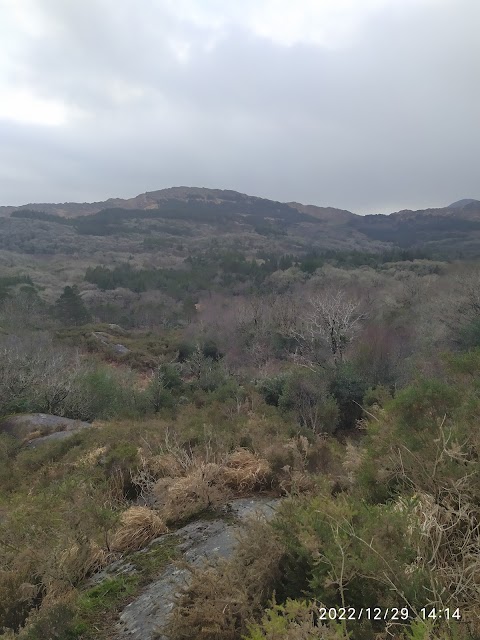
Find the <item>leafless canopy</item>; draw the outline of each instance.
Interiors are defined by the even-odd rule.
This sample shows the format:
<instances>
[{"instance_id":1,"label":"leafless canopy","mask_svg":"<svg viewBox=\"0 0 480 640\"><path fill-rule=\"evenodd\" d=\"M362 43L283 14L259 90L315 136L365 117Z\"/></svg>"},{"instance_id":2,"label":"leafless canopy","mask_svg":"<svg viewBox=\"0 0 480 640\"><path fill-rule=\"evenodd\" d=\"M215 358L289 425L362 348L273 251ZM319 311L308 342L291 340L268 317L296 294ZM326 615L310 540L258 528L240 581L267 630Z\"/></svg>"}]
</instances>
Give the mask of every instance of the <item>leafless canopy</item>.
<instances>
[{"instance_id":1,"label":"leafless canopy","mask_svg":"<svg viewBox=\"0 0 480 640\"><path fill-rule=\"evenodd\" d=\"M315 368L321 362L320 353L325 346L333 358L335 365L342 362L346 348L358 331L362 320L366 317L366 313L362 310L360 301L350 297L342 290L329 290L310 297L308 306L299 319L298 325L292 330L292 334L298 342L297 359L300 364L305 364L311 368Z\"/></svg>"}]
</instances>

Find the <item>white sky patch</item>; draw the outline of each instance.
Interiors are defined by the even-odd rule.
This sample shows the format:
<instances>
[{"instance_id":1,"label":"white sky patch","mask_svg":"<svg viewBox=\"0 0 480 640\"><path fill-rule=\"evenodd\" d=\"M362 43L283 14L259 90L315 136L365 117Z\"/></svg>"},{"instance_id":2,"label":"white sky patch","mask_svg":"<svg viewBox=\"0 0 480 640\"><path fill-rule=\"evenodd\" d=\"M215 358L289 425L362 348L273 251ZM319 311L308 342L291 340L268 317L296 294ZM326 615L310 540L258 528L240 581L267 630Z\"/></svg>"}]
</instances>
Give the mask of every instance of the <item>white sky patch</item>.
<instances>
[{"instance_id":1,"label":"white sky patch","mask_svg":"<svg viewBox=\"0 0 480 640\"><path fill-rule=\"evenodd\" d=\"M219 32L230 26L236 26L250 31L255 35L265 38L279 45L290 46L297 44L309 44L334 49L345 47L353 43L361 32L364 25L372 15L381 10L406 11L425 5L444 4L450 0L250 0L239 2L226 2L222 0L167 0L170 12L183 20L197 25L205 29Z\"/></svg>"},{"instance_id":2,"label":"white sky patch","mask_svg":"<svg viewBox=\"0 0 480 640\"><path fill-rule=\"evenodd\" d=\"M17 123L53 126L61 126L66 124L69 119L69 109L62 102L55 100L42 98L35 95L27 89L0 89L0 119L7 120Z\"/></svg>"},{"instance_id":3,"label":"white sky patch","mask_svg":"<svg viewBox=\"0 0 480 640\"><path fill-rule=\"evenodd\" d=\"M146 93L144 89L140 87L132 85L119 79L114 79L109 86L109 93L111 97L117 105L128 104L128 103L137 102L143 99Z\"/></svg>"},{"instance_id":4,"label":"white sky patch","mask_svg":"<svg viewBox=\"0 0 480 640\"><path fill-rule=\"evenodd\" d=\"M169 45L170 49L178 62L185 64L189 62L191 54L191 44L184 39L177 37L169 37Z\"/></svg>"},{"instance_id":5,"label":"white sky patch","mask_svg":"<svg viewBox=\"0 0 480 640\"><path fill-rule=\"evenodd\" d=\"M13 39L20 34L30 37L40 37L48 33L49 28L49 24L41 10L41 0L37 0L37 4L31 0L0 0L0 8L2 19L0 26L0 33L2 40L6 39L9 40L9 34Z\"/></svg>"}]
</instances>

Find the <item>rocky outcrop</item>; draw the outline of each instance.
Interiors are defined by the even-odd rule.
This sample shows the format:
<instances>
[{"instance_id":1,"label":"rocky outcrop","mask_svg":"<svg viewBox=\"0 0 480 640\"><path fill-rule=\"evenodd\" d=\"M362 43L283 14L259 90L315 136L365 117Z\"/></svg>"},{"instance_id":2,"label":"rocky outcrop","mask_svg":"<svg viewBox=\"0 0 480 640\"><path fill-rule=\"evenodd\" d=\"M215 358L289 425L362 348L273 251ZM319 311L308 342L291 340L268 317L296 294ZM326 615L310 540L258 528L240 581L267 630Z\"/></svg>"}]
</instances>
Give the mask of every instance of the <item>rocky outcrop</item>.
<instances>
[{"instance_id":1,"label":"rocky outcrop","mask_svg":"<svg viewBox=\"0 0 480 640\"><path fill-rule=\"evenodd\" d=\"M56 440L66 438L86 428L91 427L91 423L48 414L40 413L30 413L11 416L3 419L0 423L0 433L6 433L20 440L27 441L29 447L35 447L46 441Z\"/></svg>"},{"instance_id":2,"label":"rocky outcrop","mask_svg":"<svg viewBox=\"0 0 480 640\"><path fill-rule=\"evenodd\" d=\"M129 353L130 351L128 348L121 344L117 343L111 343L112 336L104 332L92 332L92 337L93 337L104 345L112 349L116 353L123 355ZM118 325L108 325L111 327L115 327Z\"/></svg>"},{"instance_id":3,"label":"rocky outcrop","mask_svg":"<svg viewBox=\"0 0 480 640\"><path fill-rule=\"evenodd\" d=\"M228 518L220 518L213 520L201 520L187 525L174 533L180 540L179 549L182 553L182 559L192 566L198 566L206 561L221 557L228 558L235 548L237 534L241 530L243 522L250 516L257 513L268 519L274 515L279 499L254 498L233 500L229 505ZM157 579L148 585L140 595L127 606L121 614L114 640L169 640L161 631L165 625L173 608L176 595L182 585L188 580L189 571L171 563ZM114 569L115 573L128 571L128 566L124 567L117 565ZM153 545L158 541L153 541L149 546Z\"/></svg>"}]
</instances>

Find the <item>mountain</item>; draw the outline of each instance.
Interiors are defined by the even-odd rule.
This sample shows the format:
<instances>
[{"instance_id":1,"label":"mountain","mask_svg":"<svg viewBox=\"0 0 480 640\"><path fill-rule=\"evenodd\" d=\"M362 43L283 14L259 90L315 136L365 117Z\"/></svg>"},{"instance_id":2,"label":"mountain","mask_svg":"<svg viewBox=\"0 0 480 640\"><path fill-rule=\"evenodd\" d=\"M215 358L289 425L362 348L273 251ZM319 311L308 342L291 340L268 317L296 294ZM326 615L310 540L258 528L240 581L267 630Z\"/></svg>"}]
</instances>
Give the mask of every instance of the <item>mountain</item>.
<instances>
[{"instance_id":1,"label":"mountain","mask_svg":"<svg viewBox=\"0 0 480 640\"><path fill-rule=\"evenodd\" d=\"M289 202L288 205L303 213L322 221L337 224L342 224L350 221L358 217L358 215L346 210L339 209L331 207L322 207L314 205L305 205L295 202Z\"/></svg>"},{"instance_id":2,"label":"mountain","mask_svg":"<svg viewBox=\"0 0 480 640\"><path fill-rule=\"evenodd\" d=\"M475 203L478 206L480 206L480 201L479 201L475 199L465 198L467 199L462 199L453 203L448 206L449 209L462 209L467 205L471 205Z\"/></svg>"},{"instance_id":3,"label":"mountain","mask_svg":"<svg viewBox=\"0 0 480 640\"><path fill-rule=\"evenodd\" d=\"M250 247L251 251L264 250L289 253L314 249L355 250L375 252L391 249L421 249L434 256L473 257L480 255L480 201L466 198L443 208L430 208L416 211L404 210L385 215L357 215L347 210L292 202L284 203L228 190L181 186L148 192L129 199L113 198L95 203L34 203L16 207L0 207L0 248L28 252L55 253L64 249L68 252L93 253L100 246L109 249L117 237L116 245L129 246L129 251L137 254L140 249L180 245L179 238L188 253L201 250L214 240L225 245ZM112 237L111 243L98 239ZM40 249L33 247L40 242Z\"/></svg>"},{"instance_id":4,"label":"mountain","mask_svg":"<svg viewBox=\"0 0 480 640\"><path fill-rule=\"evenodd\" d=\"M337 211L341 217L344 213L354 216L348 212L344 212L338 209L317 207L295 203L282 203L241 193L235 191L181 186L143 193L129 199L111 198L101 202L87 203L31 203L15 207L11 206L0 206L0 216L7 216L16 211L27 210L41 211L50 214L70 218L95 214L105 209L148 210L161 210L169 207L173 202L178 203L204 205L215 208L228 206L237 213L241 209L250 212L254 209L263 209L267 203L271 203L279 208L289 208L314 217L321 217L322 210L327 217L335 217Z\"/></svg>"}]
</instances>

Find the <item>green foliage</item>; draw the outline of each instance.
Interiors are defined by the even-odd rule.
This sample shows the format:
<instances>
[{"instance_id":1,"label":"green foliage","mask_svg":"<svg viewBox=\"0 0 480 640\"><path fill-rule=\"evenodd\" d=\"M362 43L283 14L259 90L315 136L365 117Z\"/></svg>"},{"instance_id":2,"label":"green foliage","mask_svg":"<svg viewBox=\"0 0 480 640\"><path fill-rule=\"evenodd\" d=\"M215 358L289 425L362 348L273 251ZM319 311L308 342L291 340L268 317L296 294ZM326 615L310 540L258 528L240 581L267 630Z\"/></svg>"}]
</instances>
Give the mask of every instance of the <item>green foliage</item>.
<instances>
[{"instance_id":1,"label":"green foliage","mask_svg":"<svg viewBox=\"0 0 480 640\"><path fill-rule=\"evenodd\" d=\"M362 409L361 407L368 385L361 375L355 369L350 363L342 363L336 370L333 379L330 383L329 388L330 393L335 399L337 403L339 411L339 418L338 427L344 429L350 429L355 427L356 421L362 417Z\"/></svg>"},{"instance_id":2,"label":"green foliage","mask_svg":"<svg viewBox=\"0 0 480 640\"><path fill-rule=\"evenodd\" d=\"M138 575L120 575L115 577L105 579L99 584L82 593L79 599L78 603L80 615L87 615L111 608L119 601L134 593L139 581Z\"/></svg>"},{"instance_id":3,"label":"green foliage","mask_svg":"<svg viewBox=\"0 0 480 640\"><path fill-rule=\"evenodd\" d=\"M147 410L147 404L143 393L132 388L133 384L133 376L127 371L123 372L104 365L100 365L80 373L75 382L75 388L64 403L63 414L73 418L90 421L96 419L106 419L118 416L132 416L144 414Z\"/></svg>"},{"instance_id":4,"label":"green foliage","mask_svg":"<svg viewBox=\"0 0 480 640\"><path fill-rule=\"evenodd\" d=\"M414 566L418 534L407 513L399 511L394 504L384 505L369 505L340 494L335 499L326 494L287 504L282 508L279 519L274 525L288 551L288 558L284 564L284 589L278 593L284 596L297 597L304 594L327 607L351 606L357 609L371 607L373 602L380 607L404 605L422 606L429 583L423 570ZM351 624L352 638L369 638L376 624L365 620ZM298 572L300 568L305 581L303 586Z\"/></svg>"},{"instance_id":5,"label":"green foliage","mask_svg":"<svg viewBox=\"0 0 480 640\"><path fill-rule=\"evenodd\" d=\"M211 358L212 360L217 361L222 358L224 354L220 350L216 343L213 339L209 339L204 342L202 347L202 351L203 355L207 358Z\"/></svg>"},{"instance_id":6,"label":"green foliage","mask_svg":"<svg viewBox=\"0 0 480 640\"><path fill-rule=\"evenodd\" d=\"M174 391L179 391L182 387L183 383L177 369L171 365L162 365L157 367L153 374L149 384L146 390L147 400L156 414L162 409L166 408L170 409L175 406Z\"/></svg>"},{"instance_id":7,"label":"green foliage","mask_svg":"<svg viewBox=\"0 0 480 640\"><path fill-rule=\"evenodd\" d=\"M449 354L444 354L443 359L447 366L449 372L456 376L465 376L468 378L467 382L468 386L472 385L476 388L477 383L480 372L480 347L478 348L472 349L465 353L457 354L447 353Z\"/></svg>"},{"instance_id":8,"label":"green foliage","mask_svg":"<svg viewBox=\"0 0 480 640\"><path fill-rule=\"evenodd\" d=\"M280 401L284 391L287 380L287 375L281 374L276 376L262 379L257 383L257 387L267 404L274 406L279 406Z\"/></svg>"},{"instance_id":9,"label":"green foliage","mask_svg":"<svg viewBox=\"0 0 480 640\"><path fill-rule=\"evenodd\" d=\"M59 602L54 604L40 613L35 614L31 616L24 631L20 632L19 637L22 640L43 640L47 638L50 640L80 640L87 629L86 625L75 620L76 609L72 604Z\"/></svg>"},{"instance_id":10,"label":"green foliage","mask_svg":"<svg viewBox=\"0 0 480 640\"><path fill-rule=\"evenodd\" d=\"M407 640L429 640L431 635L432 625L430 621L415 620L411 622L410 628L407 632Z\"/></svg>"},{"instance_id":11,"label":"green foliage","mask_svg":"<svg viewBox=\"0 0 480 640\"><path fill-rule=\"evenodd\" d=\"M382 385L378 385L374 387L367 389L364 396L363 401L365 407L371 407L375 405L382 407L384 406L392 400L392 391L388 388Z\"/></svg>"},{"instance_id":12,"label":"green foliage","mask_svg":"<svg viewBox=\"0 0 480 640\"><path fill-rule=\"evenodd\" d=\"M90 314L81 297L77 286L75 285L71 287L66 285L62 293L55 303L55 314L60 321L67 326L76 325L82 325L88 323L91 319Z\"/></svg>"},{"instance_id":13,"label":"green foliage","mask_svg":"<svg viewBox=\"0 0 480 640\"><path fill-rule=\"evenodd\" d=\"M181 341L178 346L178 362L184 362L190 358L193 354L195 350L195 344L190 342Z\"/></svg>"},{"instance_id":14,"label":"green foliage","mask_svg":"<svg viewBox=\"0 0 480 640\"><path fill-rule=\"evenodd\" d=\"M279 408L285 411L292 411L296 417L299 424L316 433L333 433L336 429L339 414L336 401L328 392L324 379L318 374L307 369L301 369L290 374L286 379L282 394L278 403Z\"/></svg>"},{"instance_id":15,"label":"green foliage","mask_svg":"<svg viewBox=\"0 0 480 640\"><path fill-rule=\"evenodd\" d=\"M245 640L346 640L346 636L340 624L333 621L327 626L318 620L318 605L304 601L288 599L282 604L273 603L271 607L267 609L261 623L257 625L252 625Z\"/></svg>"},{"instance_id":16,"label":"green foliage","mask_svg":"<svg viewBox=\"0 0 480 640\"><path fill-rule=\"evenodd\" d=\"M26 275L21 275L17 276L0 276L0 302L11 296L10 288L20 285L29 286L30 290L35 294L34 284L30 277Z\"/></svg>"},{"instance_id":17,"label":"green foliage","mask_svg":"<svg viewBox=\"0 0 480 640\"><path fill-rule=\"evenodd\" d=\"M124 287L138 293L156 289L164 291L176 299L190 299L192 294L198 291L209 289L214 273L210 268L199 269L194 265L189 269L135 269L128 263L124 263L111 269L101 266L87 268L85 280L94 284L105 290L120 287Z\"/></svg>"},{"instance_id":18,"label":"green foliage","mask_svg":"<svg viewBox=\"0 0 480 640\"><path fill-rule=\"evenodd\" d=\"M452 411L460 404L461 400L458 390L444 382L437 380L420 380L416 383L399 392L395 399L391 402L390 409L393 416L397 419L399 427L408 439L407 444L415 449L419 448L421 440L420 434L424 432L432 433L445 418L452 415Z\"/></svg>"}]
</instances>

